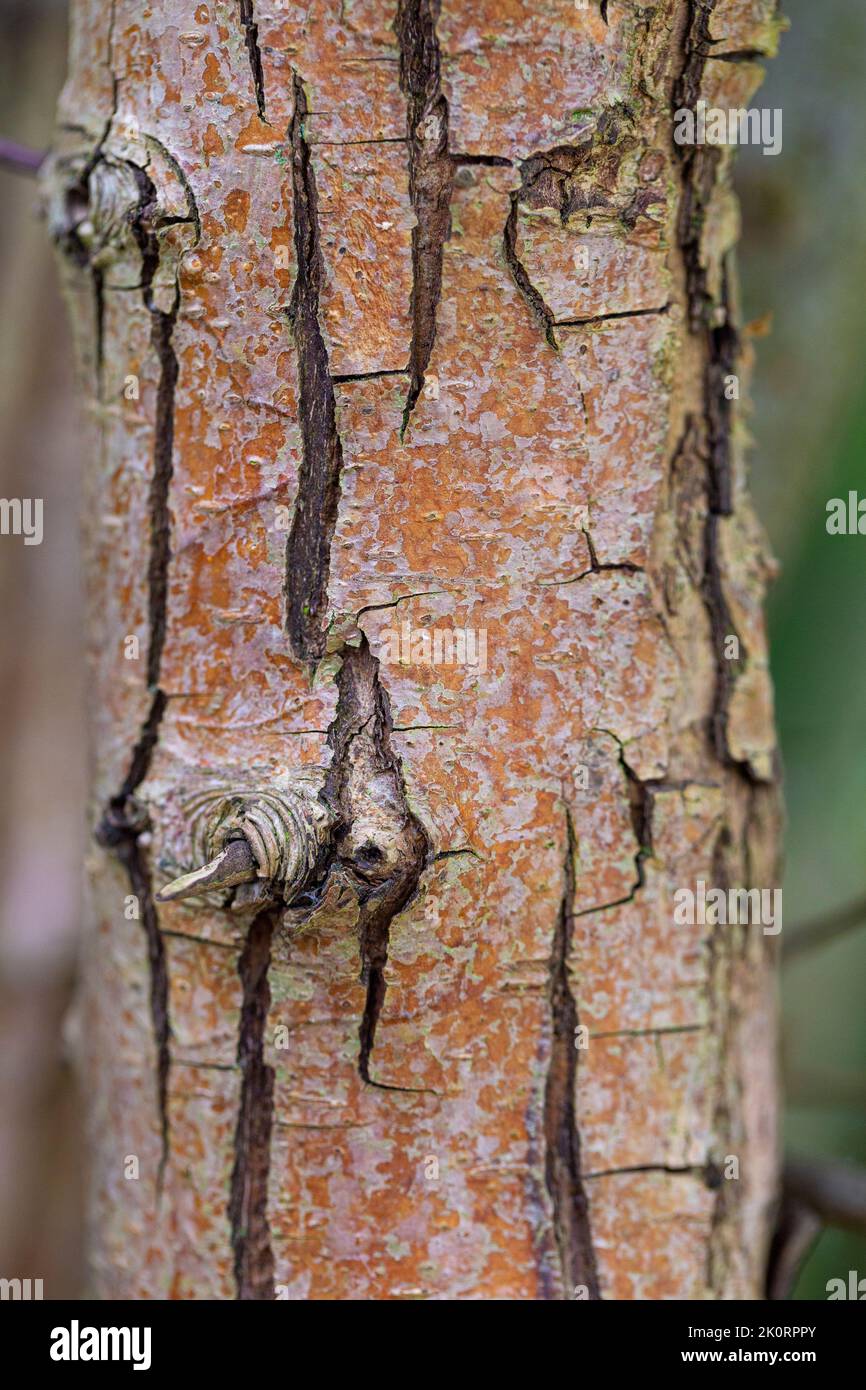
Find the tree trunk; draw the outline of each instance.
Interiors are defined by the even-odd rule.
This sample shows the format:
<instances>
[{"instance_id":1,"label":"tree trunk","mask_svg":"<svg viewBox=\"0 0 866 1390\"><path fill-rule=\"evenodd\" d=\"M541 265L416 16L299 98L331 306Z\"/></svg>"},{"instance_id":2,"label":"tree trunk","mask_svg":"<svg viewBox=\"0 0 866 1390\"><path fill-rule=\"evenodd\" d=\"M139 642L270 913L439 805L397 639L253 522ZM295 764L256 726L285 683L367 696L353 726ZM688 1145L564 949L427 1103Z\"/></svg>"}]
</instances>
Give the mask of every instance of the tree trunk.
<instances>
[{"instance_id":1,"label":"tree trunk","mask_svg":"<svg viewBox=\"0 0 866 1390\"><path fill-rule=\"evenodd\" d=\"M776 38L775 0L592 0L324 0L140 4L73 0L71 66L48 183L93 426L86 515L93 734L91 894L81 997L91 1170L92 1289L103 1298L759 1298L776 1181L774 939L761 925L677 925L678 889L773 887L777 871L772 710L761 608L770 563L747 497L735 378L743 372L732 256L737 227L729 149L674 145L673 111L688 106L747 106ZM160 903L156 890L216 854L216 888Z\"/></svg>"}]
</instances>

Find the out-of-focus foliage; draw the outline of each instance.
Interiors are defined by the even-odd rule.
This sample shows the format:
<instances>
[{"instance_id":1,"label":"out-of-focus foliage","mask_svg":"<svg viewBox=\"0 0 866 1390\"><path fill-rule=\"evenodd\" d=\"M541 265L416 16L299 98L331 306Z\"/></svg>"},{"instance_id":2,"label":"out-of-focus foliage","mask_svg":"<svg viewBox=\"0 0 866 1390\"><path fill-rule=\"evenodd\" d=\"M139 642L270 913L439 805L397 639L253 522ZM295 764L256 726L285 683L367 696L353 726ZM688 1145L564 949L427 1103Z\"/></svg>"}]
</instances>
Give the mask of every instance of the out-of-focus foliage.
<instances>
[{"instance_id":1,"label":"out-of-focus foliage","mask_svg":"<svg viewBox=\"0 0 866 1390\"><path fill-rule=\"evenodd\" d=\"M866 8L841 0L786 0L792 26L755 102L784 111L784 151L771 159L752 149L741 154L738 181L744 209L744 237L741 257L746 317L773 312L773 335L759 344L755 389L753 482L761 514L783 568L770 607L772 655L785 772L787 815L784 940L800 923L866 894L866 536L829 536L825 529L827 500L857 490L866 497L866 368L861 347L866 335L866 185L862 177L866 116ZM862 1005L866 968L866 929L791 963L784 976L784 1055L788 1094L787 1143L792 1150L866 1163L866 1012ZM855 1269L866 1276L866 1241L836 1232L824 1234L802 1273L796 1297L826 1299L826 1281Z\"/></svg>"},{"instance_id":2,"label":"out-of-focus foliage","mask_svg":"<svg viewBox=\"0 0 866 1390\"><path fill-rule=\"evenodd\" d=\"M5 537L0 548L0 709L0 1091L0 1276L43 1279L46 1297L74 1296L80 1290L80 1150L74 1086L60 1040L73 978L84 833L82 645L77 542L81 456L67 323L48 237L38 215L38 188L33 177L0 170L0 497L44 499L43 544L26 547L19 538ZM41 150L51 139L57 95L64 73L67 36L65 5L58 0L1 0L0 5L0 135Z\"/></svg>"}]
</instances>

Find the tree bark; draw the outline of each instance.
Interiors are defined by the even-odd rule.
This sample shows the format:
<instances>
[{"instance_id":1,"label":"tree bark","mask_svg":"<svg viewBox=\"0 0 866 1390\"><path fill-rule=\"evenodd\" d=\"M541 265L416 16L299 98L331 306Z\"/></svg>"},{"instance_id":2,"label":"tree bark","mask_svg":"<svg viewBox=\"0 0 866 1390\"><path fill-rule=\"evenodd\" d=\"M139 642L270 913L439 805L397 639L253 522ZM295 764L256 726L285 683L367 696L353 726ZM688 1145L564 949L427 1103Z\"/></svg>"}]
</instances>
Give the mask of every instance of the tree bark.
<instances>
[{"instance_id":1,"label":"tree bark","mask_svg":"<svg viewBox=\"0 0 866 1390\"><path fill-rule=\"evenodd\" d=\"M103 1298L759 1298L777 1180L774 939L758 926L675 926L673 893L697 885L772 888L777 878L775 753L761 601L772 566L747 496L741 409L725 387L749 365L737 321L731 148L675 146L672 112L696 102L746 107L777 37L776 0L545 1L475 0L247 0L152 6L73 0L71 60L48 183L92 427L87 513L94 829L82 1004L91 1170L92 1291ZM155 890L194 864L191 800L222 792L276 789L307 770L325 808L301 892L261 896L261 883L163 905Z\"/></svg>"}]
</instances>

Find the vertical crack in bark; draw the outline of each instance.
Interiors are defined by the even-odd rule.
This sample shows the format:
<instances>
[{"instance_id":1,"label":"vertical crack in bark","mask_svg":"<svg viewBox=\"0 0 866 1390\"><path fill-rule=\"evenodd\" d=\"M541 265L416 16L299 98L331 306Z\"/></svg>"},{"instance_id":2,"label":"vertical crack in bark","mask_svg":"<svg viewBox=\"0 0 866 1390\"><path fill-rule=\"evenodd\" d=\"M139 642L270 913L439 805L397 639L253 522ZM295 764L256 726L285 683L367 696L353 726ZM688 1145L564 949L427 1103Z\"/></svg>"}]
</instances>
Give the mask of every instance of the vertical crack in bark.
<instances>
[{"instance_id":1,"label":"vertical crack in bark","mask_svg":"<svg viewBox=\"0 0 866 1390\"><path fill-rule=\"evenodd\" d=\"M521 205L531 210L551 209L558 213L561 226L566 228L572 214L599 206L612 211L621 200L618 190L624 150L634 144L634 116L627 106L618 102L599 116L592 131L579 143L539 150L520 162L521 186L510 194L511 204L503 231L503 255L509 270L534 319L552 348L559 350L556 317L531 279L517 252L517 243ZM647 189L631 194L627 205L618 207L618 215L625 228L633 229L639 217L645 214L652 195Z\"/></svg>"},{"instance_id":2,"label":"vertical crack in bark","mask_svg":"<svg viewBox=\"0 0 866 1390\"><path fill-rule=\"evenodd\" d=\"M139 842L139 837L147 826L147 822L134 823L131 818L129 804L125 803L117 812L110 806L97 832L97 838L102 845L113 850L127 873L132 891L138 900L146 940L150 986L149 1004L156 1056L156 1083L158 1112L160 1123L161 1151L156 1183L157 1192L161 1195L166 1167L170 1153L170 1132L168 1114L168 1089L171 1061L170 1051L171 1035L168 1005L169 987L166 953L154 903L153 887L147 856Z\"/></svg>"},{"instance_id":3,"label":"vertical crack in bark","mask_svg":"<svg viewBox=\"0 0 866 1390\"><path fill-rule=\"evenodd\" d=\"M333 756L325 791L338 816L335 839L338 858L356 890L360 901L359 933L362 981L368 990L360 1029L359 1074L365 1083L381 1086L370 1077L370 1062L378 1022L386 992L385 968L387 963L391 922L413 899L429 854L429 838L408 805L401 763L390 744L393 724L388 698L380 678L379 665L364 637L359 647L346 647L337 681L339 693L336 715L327 737Z\"/></svg>"},{"instance_id":4,"label":"vertical crack in bark","mask_svg":"<svg viewBox=\"0 0 866 1390\"><path fill-rule=\"evenodd\" d=\"M709 292L707 273L701 257L701 242L708 203L715 184L720 153L713 145L695 145L674 146L681 160L683 189L678 222L678 237L685 264L691 330L696 334L705 331L712 308L712 297ZM710 20L716 0L687 0L687 16L683 50L683 65L679 78L674 84L672 98L674 111L685 109L695 110L711 43Z\"/></svg>"},{"instance_id":5,"label":"vertical crack in bark","mask_svg":"<svg viewBox=\"0 0 866 1390\"><path fill-rule=\"evenodd\" d=\"M148 571L148 593L150 634L147 661L147 676L149 687L158 691L167 620L168 573L170 558L170 525L169 494L173 468L174 400L178 371L178 363L172 344L177 304L175 300L175 307L169 314L153 309L152 342L159 358L161 370L158 390L155 446L149 498L151 544Z\"/></svg>"},{"instance_id":6,"label":"vertical crack in bark","mask_svg":"<svg viewBox=\"0 0 866 1390\"><path fill-rule=\"evenodd\" d=\"M715 515L728 516L734 511L731 461L732 403L725 394L726 378L735 373L739 354L739 337L734 322L729 267L727 263L723 266L721 301L721 322L709 330L705 411L708 429L708 443L710 466L710 506Z\"/></svg>"},{"instance_id":7,"label":"vertical crack in bark","mask_svg":"<svg viewBox=\"0 0 866 1390\"><path fill-rule=\"evenodd\" d=\"M271 958L271 945L278 915L271 908L255 916L239 961L239 974L243 991L237 1057L241 1072L241 1093L234 1145L235 1154L228 1211L238 1300L274 1300L274 1264L267 1210L270 1147L274 1108L274 1071L264 1060L264 1042L271 996L268 975Z\"/></svg>"},{"instance_id":8,"label":"vertical crack in bark","mask_svg":"<svg viewBox=\"0 0 866 1390\"><path fill-rule=\"evenodd\" d=\"M551 950L549 995L552 1026L551 1057L545 1086L544 1121L546 1148L546 1182L553 1206L553 1219L566 1300L577 1286L585 1286L590 1300L601 1300L598 1273L590 1226L588 1203L582 1177L576 1098L578 1050L576 1046L577 1006L568 979L568 959L572 937L574 900L576 888L574 864L576 844L571 814L566 812L567 848L564 870L564 889Z\"/></svg>"},{"instance_id":9,"label":"vertical crack in bark","mask_svg":"<svg viewBox=\"0 0 866 1390\"><path fill-rule=\"evenodd\" d=\"M153 465L149 493L150 549L148 568L149 643L146 668L148 684L157 699L167 620L168 573L171 555L169 496L173 465L175 395L179 366L172 342L179 304L179 284L175 283L171 308L167 312L157 306L154 295L154 280L159 264L160 247L155 225L158 218L158 204L155 186L145 171L136 166L134 170L140 192L140 201L131 226L142 258L142 297L151 319L151 343L159 364L154 433Z\"/></svg>"},{"instance_id":10,"label":"vertical crack in bark","mask_svg":"<svg viewBox=\"0 0 866 1390\"><path fill-rule=\"evenodd\" d=\"M721 535L723 519L734 513L731 447L732 417L731 402L725 397L725 377L735 373L739 348L739 338L732 321L729 271L726 265L722 281L722 322L707 331L708 357L705 379L704 413L706 426L708 458L708 509L705 544L706 561L705 590L716 656L716 684L713 714L713 736L716 752L721 761L735 767L751 782L754 778L748 763L737 760L730 750L727 734L728 710L738 677L748 663L748 651L734 624L724 590ZM725 656L725 642L727 637L737 637L739 656L735 659Z\"/></svg>"},{"instance_id":11,"label":"vertical crack in bark","mask_svg":"<svg viewBox=\"0 0 866 1390\"><path fill-rule=\"evenodd\" d=\"M540 293L532 283L523 264L517 255L516 246L521 189L511 193L511 204L509 214L503 232L503 246L506 263L518 289L526 302L534 319L543 332L547 342L555 350L559 351L559 344L555 332L555 320L553 312L546 303Z\"/></svg>"},{"instance_id":12,"label":"vertical crack in bark","mask_svg":"<svg viewBox=\"0 0 866 1390\"><path fill-rule=\"evenodd\" d=\"M261 119L266 122L266 109L262 60L258 37L258 26L255 21L254 8L254 0L238 0L239 16L244 35L254 87L258 112Z\"/></svg>"},{"instance_id":13,"label":"vertical crack in bark","mask_svg":"<svg viewBox=\"0 0 866 1390\"><path fill-rule=\"evenodd\" d=\"M369 899L362 904L359 922L360 951L362 966L361 978L366 987L365 1005L359 1029L359 1046L358 1069L361 1079L367 1084L386 1089L394 1089L374 1080L369 1073L378 1022L387 992L385 969L387 965L391 923L408 903L415 892L419 875L408 870L395 879L379 899Z\"/></svg>"},{"instance_id":14,"label":"vertical crack in bark","mask_svg":"<svg viewBox=\"0 0 866 1390\"><path fill-rule=\"evenodd\" d=\"M144 170L132 165L139 192L139 203L129 221L142 261L142 298L151 319L151 342L159 364L154 430L153 463L149 493L150 547L148 567L148 610L149 632L146 675L152 701L132 753L128 770L120 789L110 799L96 832L97 842L114 851L127 872L133 894L137 897L146 939L150 980L150 1012L156 1052L156 1087L162 1146L156 1189L161 1190L170 1150L168 1107L171 1032L168 1002L169 990L167 959L156 910L147 855L140 838L151 826L146 812L135 800L135 793L146 777L167 701L159 683L166 628L170 535L169 491L173 470L174 414L178 364L172 341L179 303L179 284L175 283L172 306L167 312L157 306L154 295L154 280L159 265L158 204L155 186Z\"/></svg>"},{"instance_id":15,"label":"vertical crack in bark","mask_svg":"<svg viewBox=\"0 0 866 1390\"><path fill-rule=\"evenodd\" d=\"M728 711L738 675L744 668L749 654L734 628L724 591L721 545L722 519L734 513L731 449L732 408L725 394L726 378L736 373L740 342L734 320L729 266L723 266L721 301L715 304L701 250L707 211L718 174L720 151L712 146L676 146L681 162L683 190L678 223L678 237L685 268L690 331L705 342L703 413L708 465L708 513L705 534L704 598L709 613L716 668L716 683L712 719L712 736L716 753L722 763L736 768L750 782L754 780L749 764L734 757L727 740ZM716 0L688 0L683 69L673 91L673 109L695 109L712 40L709 27ZM736 660L725 657L725 638L737 637L740 654Z\"/></svg>"},{"instance_id":16,"label":"vertical crack in bark","mask_svg":"<svg viewBox=\"0 0 866 1390\"><path fill-rule=\"evenodd\" d=\"M95 362L96 396L98 405L102 403L104 352L105 303L104 288L104 276L102 270L96 266L91 266L90 271L94 302L95 338Z\"/></svg>"},{"instance_id":17,"label":"vertical crack in bark","mask_svg":"<svg viewBox=\"0 0 866 1390\"><path fill-rule=\"evenodd\" d=\"M436 29L441 0L399 0L395 27L400 53L400 86L407 99L407 128L410 196L417 223L412 231L412 261L413 283L411 299L412 333L409 364L410 382L400 437L404 437L411 415L423 387L435 340L437 308L441 293L444 245L451 233L450 202L455 168L449 154L449 107L441 89L441 57Z\"/></svg>"},{"instance_id":18,"label":"vertical crack in bark","mask_svg":"<svg viewBox=\"0 0 866 1390\"><path fill-rule=\"evenodd\" d=\"M716 662L716 678L712 717L712 735L716 754L723 763L737 768L751 784L753 777L748 763L735 758L729 747L727 732L729 706L739 673L743 670L748 659L747 649L736 631L724 591L721 560L720 515L710 511L707 517L705 533L706 569L704 587L705 601L709 615ZM726 639L731 637L738 641L738 658L725 656Z\"/></svg>"},{"instance_id":19,"label":"vertical crack in bark","mask_svg":"<svg viewBox=\"0 0 866 1390\"><path fill-rule=\"evenodd\" d=\"M726 1285L730 1253L730 1217L737 1202L736 1183L723 1179L724 1155L736 1152L737 1145L734 1115L740 1099L731 1089L732 1078L726 1065L727 1059L732 1055L737 1018L732 999L732 978L733 960L744 939L746 927L738 928L739 944L730 927L716 924L711 930L707 943L707 965L711 1021L710 1036L716 1040L718 1050L717 1087L712 1118L713 1147L705 1168L704 1180L708 1188L715 1193L707 1251L706 1270L707 1285L714 1297L720 1298ZM727 893L734 883L743 881L732 861L733 842L730 827L724 822L715 839L712 856L712 883Z\"/></svg>"},{"instance_id":20,"label":"vertical crack in bark","mask_svg":"<svg viewBox=\"0 0 866 1390\"><path fill-rule=\"evenodd\" d=\"M111 798L110 805L116 812L121 813L126 802L133 797L135 792L146 778L152 755L158 741L160 725L167 703L167 697L161 689L157 689L153 694L147 718L142 726L131 756L128 771L119 791Z\"/></svg>"},{"instance_id":21,"label":"vertical crack in bark","mask_svg":"<svg viewBox=\"0 0 866 1390\"><path fill-rule=\"evenodd\" d=\"M315 177L304 127L308 106L302 81L296 72L293 77L295 106L290 126L295 247L297 272L288 313L298 356L299 400L302 452L294 514L287 541L285 586L287 630L294 654L302 661L317 662L325 652L324 622L332 540L337 518L342 464L342 448L336 421L336 402L327 349L319 322L319 301L324 271L320 244Z\"/></svg>"},{"instance_id":22,"label":"vertical crack in bark","mask_svg":"<svg viewBox=\"0 0 866 1390\"><path fill-rule=\"evenodd\" d=\"M626 762L624 748L620 745L619 761L626 780L633 831L638 848L635 857L635 866L637 878L635 891L645 883L644 861L653 856L653 820L655 788L653 782L640 780Z\"/></svg>"}]
</instances>

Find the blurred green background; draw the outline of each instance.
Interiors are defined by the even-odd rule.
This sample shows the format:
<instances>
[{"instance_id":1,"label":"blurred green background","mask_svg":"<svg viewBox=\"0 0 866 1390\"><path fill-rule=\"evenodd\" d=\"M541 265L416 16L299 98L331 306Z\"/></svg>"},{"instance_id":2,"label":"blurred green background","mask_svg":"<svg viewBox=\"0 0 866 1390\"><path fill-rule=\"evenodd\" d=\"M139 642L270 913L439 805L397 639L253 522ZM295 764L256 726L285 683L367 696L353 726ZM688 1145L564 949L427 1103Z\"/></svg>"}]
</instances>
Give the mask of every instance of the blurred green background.
<instances>
[{"instance_id":1,"label":"blurred green background","mask_svg":"<svg viewBox=\"0 0 866 1390\"><path fill-rule=\"evenodd\" d=\"M827 499L866 485L866 291L866 181L861 177L866 137L866 5L850 0L786 0L791 25L755 104L783 109L783 152L772 159L751 148L740 153L737 180L743 206L741 269L746 320L773 314L773 332L759 341L754 383L752 480L759 510L783 569L771 597L770 624L788 815L783 939L790 940L799 924L866 895L866 649L861 584L866 571L866 537L827 536ZM0 170L0 494L43 497L51 544L0 552L4 616L0 640L0 682L5 720L0 722L0 1175L0 1268L10 1276L39 1270L55 1297L78 1294L81 1246L80 1149L74 1086L60 1040L73 977L84 785L81 607L75 548L80 456L67 327L32 179ZM866 1163L866 928L793 960L784 968L784 1056L788 1109L786 1141L792 1151ZM0 0L0 135L46 148L63 71L66 39L65 0ZM820 1238L804 1268L795 1297L824 1299L828 1279L866 1270L866 1241L831 1231ZM35 827L53 849L49 865L35 843Z\"/></svg>"},{"instance_id":2,"label":"blurred green background","mask_svg":"<svg viewBox=\"0 0 866 1390\"><path fill-rule=\"evenodd\" d=\"M757 506L783 570L770 599L769 620L787 813L783 940L790 941L799 924L866 896L866 537L827 535L826 501L858 489L866 497L866 187L862 174L866 144L866 6L846 0L788 0L782 7L792 23L754 104L783 109L783 151L775 158L749 148L739 155L737 181L744 216L740 264L746 320L773 313L772 334L758 343L754 382L752 480ZM786 1142L790 1151L866 1163L866 927L791 959L783 974L783 1054L787 1092ZM804 1266L794 1297L826 1299L826 1281L854 1269L866 1276L866 1239L826 1231Z\"/></svg>"}]
</instances>

